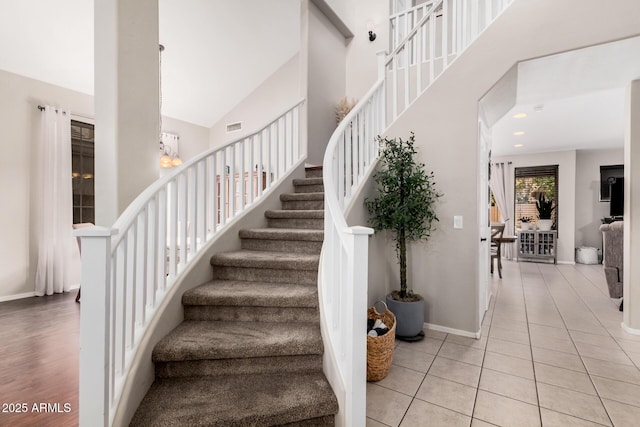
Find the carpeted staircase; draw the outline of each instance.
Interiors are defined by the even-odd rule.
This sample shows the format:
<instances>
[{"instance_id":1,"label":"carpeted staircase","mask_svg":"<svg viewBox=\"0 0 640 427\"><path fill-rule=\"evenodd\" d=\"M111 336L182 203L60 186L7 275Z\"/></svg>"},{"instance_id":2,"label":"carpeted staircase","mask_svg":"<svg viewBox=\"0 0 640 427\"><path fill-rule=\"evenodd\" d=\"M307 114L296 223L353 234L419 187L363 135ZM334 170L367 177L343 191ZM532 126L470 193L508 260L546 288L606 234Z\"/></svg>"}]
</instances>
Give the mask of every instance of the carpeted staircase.
<instances>
[{"instance_id":1,"label":"carpeted staircase","mask_svg":"<svg viewBox=\"0 0 640 427\"><path fill-rule=\"evenodd\" d=\"M338 407L334 394L322 371L323 346L319 324L317 284L318 263L323 237L323 189L320 168L308 168L305 179L294 180L295 194L281 194L282 210L265 211L269 228L241 230L242 249L236 252L218 253L211 258L214 280L186 292L183 297L185 321L157 344L153 351L156 379L134 416L131 426L333 426Z\"/></svg>"}]
</instances>

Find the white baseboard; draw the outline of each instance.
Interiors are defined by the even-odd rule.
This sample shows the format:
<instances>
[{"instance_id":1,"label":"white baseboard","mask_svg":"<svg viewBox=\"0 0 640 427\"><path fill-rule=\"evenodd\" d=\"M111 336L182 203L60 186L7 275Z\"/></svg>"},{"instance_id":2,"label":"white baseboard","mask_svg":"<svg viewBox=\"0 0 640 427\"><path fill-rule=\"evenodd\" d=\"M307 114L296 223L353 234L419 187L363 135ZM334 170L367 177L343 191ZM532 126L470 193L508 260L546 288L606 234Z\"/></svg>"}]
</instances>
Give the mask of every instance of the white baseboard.
<instances>
[{"instance_id":1,"label":"white baseboard","mask_svg":"<svg viewBox=\"0 0 640 427\"><path fill-rule=\"evenodd\" d=\"M557 264L570 265L574 265L576 264L575 261L557 261Z\"/></svg>"},{"instance_id":2,"label":"white baseboard","mask_svg":"<svg viewBox=\"0 0 640 427\"><path fill-rule=\"evenodd\" d=\"M36 296L34 292L27 292L29 293L16 294L14 295L0 296L0 302L4 302L9 301L26 298L32 297Z\"/></svg>"},{"instance_id":3,"label":"white baseboard","mask_svg":"<svg viewBox=\"0 0 640 427\"><path fill-rule=\"evenodd\" d=\"M424 328L433 330L441 332L449 333L453 334L472 338L479 339L481 335L481 331L473 332L465 331L447 327L438 325L431 324L424 322Z\"/></svg>"},{"instance_id":4,"label":"white baseboard","mask_svg":"<svg viewBox=\"0 0 640 427\"><path fill-rule=\"evenodd\" d=\"M621 321L621 326L624 331L630 334L635 335L640 335L640 329L631 328L624 324L626 323L622 322Z\"/></svg>"},{"instance_id":5,"label":"white baseboard","mask_svg":"<svg viewBox=\"0 0 640 427\"><path fill-rule=\"evenodd\" d=\"M37 296L35 292L27 292L29 293L16 294L14 295L0 296L0 302L4 302L9 301L26 298L33 297ZM80 289L80 284L75 284L70 287L68 291L64 291L69 292Z\"/></svg>"}]
</instances>

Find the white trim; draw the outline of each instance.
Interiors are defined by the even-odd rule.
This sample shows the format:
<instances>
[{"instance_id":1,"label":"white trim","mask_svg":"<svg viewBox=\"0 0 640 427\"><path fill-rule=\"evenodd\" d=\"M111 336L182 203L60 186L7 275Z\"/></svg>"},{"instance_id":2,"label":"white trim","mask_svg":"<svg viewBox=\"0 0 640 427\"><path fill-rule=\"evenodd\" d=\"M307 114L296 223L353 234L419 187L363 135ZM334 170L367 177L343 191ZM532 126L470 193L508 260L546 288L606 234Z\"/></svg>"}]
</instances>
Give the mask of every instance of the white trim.
<instances>
[{"instance_id":1,"label":"white trim","mask_svg":"<svg viewBox=\"0 0 640 427\"><path fill-rule=\"evenodd\" d=\"M575 261L557 261L557 264L568 265L574 265L576 264Z\"/></svg>"},{"instance_id":2,"label":"white trim","mask_svg":"<svg viewBox=\"0 0 640 427\"><path fill-rule=\"evenodd\" d=\"M27 293L17 294L13 295L1 296L0 298L0 302L10 301L20 299L32 297L36 296L35 292L29 292Z\"/></svg>"},{"instance_id":3,"label":"white trim","mask_svg":"<svg viewBox=\"0 0 640 427\"><path fill-rule=\"evenodd\" d=\"M424 328L441 332L449 333L462 336L467 337L478 339L481 337L481 330L478 330L476 333L447 327L438 325L431 324L424 322ZM640 335L640 330L639 333Z\"/></svg>"},{"instance_id":4,"label":"white trim","mask_svg":"<svg viewBox=\"0 0 640 427\"><path fill-rule=\"evenodd\" d=\"M626 326L624 322L621 322L621 326L624 331L630 334L635 335L640 335L640 329L631 328L627 326Z\"/></svg>"}]
</instances>

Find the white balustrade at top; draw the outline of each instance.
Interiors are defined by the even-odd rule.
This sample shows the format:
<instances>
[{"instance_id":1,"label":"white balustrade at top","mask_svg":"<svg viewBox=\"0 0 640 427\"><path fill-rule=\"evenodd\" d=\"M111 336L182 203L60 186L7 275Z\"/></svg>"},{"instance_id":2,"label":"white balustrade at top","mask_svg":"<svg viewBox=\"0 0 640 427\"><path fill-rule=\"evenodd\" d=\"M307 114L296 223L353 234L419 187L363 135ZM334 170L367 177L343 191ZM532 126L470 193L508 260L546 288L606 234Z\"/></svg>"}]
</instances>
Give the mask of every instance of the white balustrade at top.
<instances>
[{"instance_id":1,"label":"white balustrade at top","mask_svg":"<svg viewBox=\"0 0 640 427\"><path fill-rule=\"evenodd\" d=\"M391 27L392 52L386 59L387 103L387 116L390 124L422 93L479 34L491 24L513 0L432 0L394 14L391 18ZM403 40L398 40L394 35L407 33Z\"/></svg>"},{"instance_id":2,"label":"white balustrade at top","mask_svg":"<svg viewBox=\"0 0 640 427\"><path fill-rule=\"evenodd\" d=\"M168 291L206 243L232 219L271 189L272 185L282 177L306 155L306 147L301 146L300 112L303 100L299 102L255 133L201 154L182 166L172 169L170 174L158 180L136 198L111 228L96 227L76 231L82 238L82 290L80 353L80 426L110 426L136 350L148 326Z\"/></svg>"}]
</instances>

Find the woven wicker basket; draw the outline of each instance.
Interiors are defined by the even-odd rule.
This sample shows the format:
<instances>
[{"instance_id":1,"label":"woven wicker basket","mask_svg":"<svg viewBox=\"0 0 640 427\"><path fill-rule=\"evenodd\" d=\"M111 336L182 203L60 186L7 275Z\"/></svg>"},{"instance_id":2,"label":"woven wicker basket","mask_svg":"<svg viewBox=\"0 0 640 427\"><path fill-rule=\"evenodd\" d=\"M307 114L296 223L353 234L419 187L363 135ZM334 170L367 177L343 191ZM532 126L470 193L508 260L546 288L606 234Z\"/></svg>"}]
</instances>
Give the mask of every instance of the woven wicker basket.
<instances>
[{"instance_id":1,"label":"woven wicker basket","mask_svg":"<svg viewBox=\"0 0 640 427\"><path fill-rule=\"evenodd\" d=\"M389 331L384 335L377 337L373 337L367 336L367 381L379 381L386 377L391 367L393 356L396 326L396 320L395 316L387 307L383 301L379 301L375 304L382 303L386 309L383 313L379 313L375 308L375 306L368 309L368 319L381 319L383 323L389 327Z\"/></svg>"}]
</instances>

